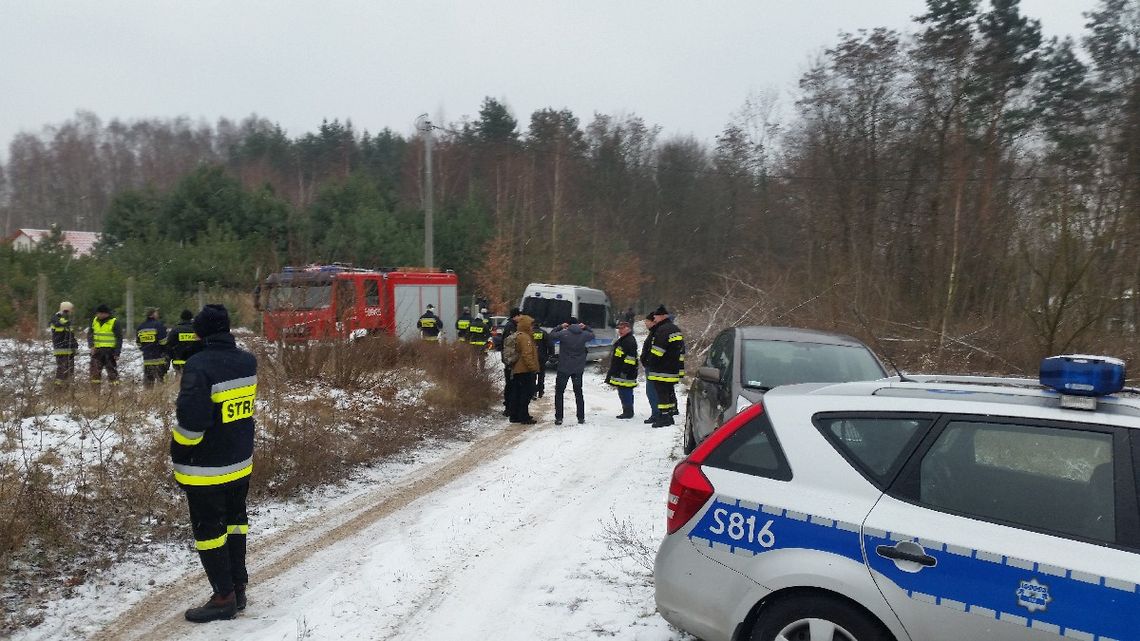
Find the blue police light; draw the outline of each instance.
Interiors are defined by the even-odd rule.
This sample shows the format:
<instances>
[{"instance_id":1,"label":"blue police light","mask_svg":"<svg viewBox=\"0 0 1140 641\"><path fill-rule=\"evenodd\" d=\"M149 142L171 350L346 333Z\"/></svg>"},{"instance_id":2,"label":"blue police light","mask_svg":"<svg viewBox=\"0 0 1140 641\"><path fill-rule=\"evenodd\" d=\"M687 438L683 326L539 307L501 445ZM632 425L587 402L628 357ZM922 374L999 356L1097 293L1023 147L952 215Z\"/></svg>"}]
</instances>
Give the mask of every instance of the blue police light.
<instances>
[{"instance_id":1,"label":"blue police light","mask_svg":"<svg viewBox=\"0 0 1140 641\"><path fill-rule=\"evenodd\" d=\"M1042 359L1039 376L1041 384L1064 394L1089 397L1105 396L1123 390L1125 377L1125 365L1123 361L1115 358L1100 356L1076 355L1062 355Z\"/></svg>"}]
</instances>

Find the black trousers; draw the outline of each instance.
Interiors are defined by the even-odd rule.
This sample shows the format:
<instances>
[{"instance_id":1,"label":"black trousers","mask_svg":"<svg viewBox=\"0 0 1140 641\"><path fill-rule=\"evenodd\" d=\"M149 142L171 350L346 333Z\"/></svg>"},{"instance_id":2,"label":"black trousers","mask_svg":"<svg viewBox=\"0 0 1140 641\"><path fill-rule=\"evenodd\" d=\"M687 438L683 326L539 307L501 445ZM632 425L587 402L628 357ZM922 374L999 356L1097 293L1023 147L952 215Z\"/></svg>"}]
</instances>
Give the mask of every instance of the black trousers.
<instances>
[{"instance_id":1,"label":"black trousers","mask_svg":"<svg viewBox=\"0 0 1140 641\"><path fill-rule=\"evenodd\" d=\"M167 369L167 364L164 363L160 365L144 365L144 387L152 387L156 382L163 382Z\"/></svg>"},{"instance_id":2,"label":"black trousers","mask_svg":"<svg viewBox=\"0 0 1140 641\"><path fill-rule=\"evenodd\" d=\"M216 486L194 487L184 487L187 497L190 518L196 548L215 595L225 596L234 590L234 584L248 584L246 556L248 525L246 502L248 490L248 477L234 482Z\"/></svg>"},{"instance_id":3,"label":"black trousers","mask_svg":"<svg viewBox=\"0 0 1140 641\"><path fill-rule=\"evenodd\" d=\"M503 397L504 409L510 412L511 408L512 388L514 384L511 366L504 366L505 379Z\"/></svg>"},{"instance_id":4,"label":"black trousers","mask_svg":"<svg viewBox=\"0 0 1140 641\"><path fill-rule=\"evenodd\" d=\"M529 405L534 394L536 377L535 373L521 373L513 375L512 382L509 414L511 422L523 422L531 419L529 411Z\"/></svg>"},{"instance_id":5,"label":"black trousers","mask_svg":"<svg viewBox=\"0 0 1140 641\"><path fill-rule=\"evenodd\" d=\"M89 370L91 382L100 383L102 379L102 370L106 368L108 380L114 383L118 381L119 375L117 364L117 357L113 348L96 348L91 351Z\"/></svg>"},{"instance_id":6,"label":"black trousers","mask_svg":"<svg viewBox=\"0 0 1140 641\"><path fill-rule=\"evenodd\" d=\"M558 372L556 377L555 394L555 419L560 421L563 417L563 396L566 389L568 380L572 381L573 391L575 399L577 417L579 421L584 421L583 373L570 374L570 373Z\"/></svg>"},{"instance_id":7,"label":"black trousers","mask_svg":"<svg viewBox=\"0 0 1140 641\"><path fill-rule=\"evenodd\" d=\"M56 381L61 383L69 381L73 378L74 371L75 357L73 353L68 355L56 355Z\"/></svg>"},{"instance_id":8,"label":"black trousers","mask_svg":"<svg viewBox=\"0 0 1140 641\"><path fill-rule=\"evenodd\" d=\"M675 383L656 381L651 381L656 390L658 401L657 408L661 414L666 414L675 415L678 413L677 404L677 399L675 389Z\"/></svg>"}]
</instances>

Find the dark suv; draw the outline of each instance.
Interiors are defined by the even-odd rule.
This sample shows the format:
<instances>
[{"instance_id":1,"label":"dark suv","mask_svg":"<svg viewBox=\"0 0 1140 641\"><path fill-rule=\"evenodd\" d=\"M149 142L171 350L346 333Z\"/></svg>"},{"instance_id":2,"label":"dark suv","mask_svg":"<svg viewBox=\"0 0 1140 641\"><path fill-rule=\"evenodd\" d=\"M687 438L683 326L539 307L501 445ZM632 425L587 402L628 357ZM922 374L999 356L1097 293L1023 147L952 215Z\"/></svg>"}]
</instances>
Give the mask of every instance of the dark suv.
<instances>
[{"instance_id":1,"label":"dark suv","mask_svg":"<svg viewBox=\"0 0 1140 641\"><path fill-rule=\"evenodd\" d=\"M715 430L746 407L758 401L764 392L776 386L811 382L824 383L875 380L888 376L882 363L866 345L850 336L806 329L763 326L727 328L716 337L696 378L690 387L686 409L684 452L689 453Z\"/></svg>"}]
</instances>

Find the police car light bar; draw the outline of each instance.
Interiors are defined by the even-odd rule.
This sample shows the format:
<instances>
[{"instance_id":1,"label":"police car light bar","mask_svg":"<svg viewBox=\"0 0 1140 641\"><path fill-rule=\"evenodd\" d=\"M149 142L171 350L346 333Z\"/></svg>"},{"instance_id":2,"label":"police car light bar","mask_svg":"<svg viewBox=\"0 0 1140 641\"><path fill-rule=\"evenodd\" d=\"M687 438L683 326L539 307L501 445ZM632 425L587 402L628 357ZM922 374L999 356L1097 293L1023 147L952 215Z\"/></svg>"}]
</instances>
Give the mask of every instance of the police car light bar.
<instances>
[{"instance_id":1,"label":"police car light bar","mask_svg":"<svg viewBox=\"0 0 1140 641\"><path fill-rule=\"evenodd\" d=\"M1125 363L1119 359L1101 356L1079 355L1062 355L1043 359L1040 366L1039 378L1041 385L1055 390L1062 395L1061 402L1062 407L1091 410L1096 408L1096 398L1121 391L1124 387L1125 375Z\"/></svg>"}]
</instances>

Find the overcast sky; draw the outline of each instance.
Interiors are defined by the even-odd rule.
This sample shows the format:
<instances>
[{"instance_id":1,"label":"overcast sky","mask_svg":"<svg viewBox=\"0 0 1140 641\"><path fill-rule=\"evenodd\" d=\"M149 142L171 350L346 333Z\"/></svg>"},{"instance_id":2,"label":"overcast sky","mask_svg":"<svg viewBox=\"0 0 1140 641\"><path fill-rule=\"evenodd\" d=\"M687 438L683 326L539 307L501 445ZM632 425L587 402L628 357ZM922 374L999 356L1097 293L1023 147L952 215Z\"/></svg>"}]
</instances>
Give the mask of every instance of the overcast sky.
<instances>
[{"instance_id":1,"label":"overcast sky","mask_svg":"<svg viewBox=\"0 0 1140 641\"><path fill-rule=\"evenodd\" d=\"M103 119L187 116L212 122L222 116L238 119L254 113L281 124L292 136L315 130L323 118L351 119L358 129L410 132L417 114L427 112L446 123L477 112L484 95L503 99L525 126L531 112L542 107L569 108L586 123L594 113L635 114L663 127L665 135L690 134L710 141L752 92L776 90L785 102L814 55L835 42L837 33L881 26L912 30L912 17L925 11L924 0L784 0L716 1L608 0L604 1L478 0L447 2L427 0L198 0L0 0L0 157L15 134L62 121L80 110L90 110ZM1021 0L1024 13L1041 20L1046 34L1079 34L1095 0Z\"/></svg>"}]
</instances>

